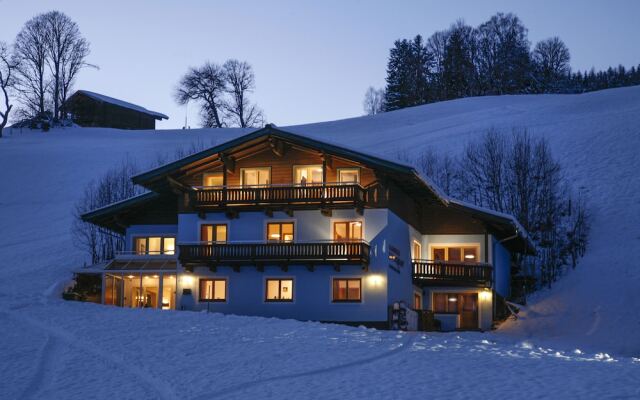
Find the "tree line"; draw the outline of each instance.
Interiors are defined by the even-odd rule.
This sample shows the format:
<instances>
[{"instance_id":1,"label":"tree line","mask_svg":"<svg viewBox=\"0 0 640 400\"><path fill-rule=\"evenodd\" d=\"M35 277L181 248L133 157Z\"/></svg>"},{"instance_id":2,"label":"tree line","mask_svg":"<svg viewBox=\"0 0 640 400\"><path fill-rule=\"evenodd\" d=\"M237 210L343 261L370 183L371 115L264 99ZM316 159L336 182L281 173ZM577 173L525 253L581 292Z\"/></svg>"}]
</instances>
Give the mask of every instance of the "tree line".
<instances>
[{"instance_id":1,"label":"tree line","mask_svg":"<svg viewBox=\"0 0 640 400\"><path fill-rule=\"evenodd\" d=\"M528 36L528 30L517 16L511 13L498 13L475 29L461 21L455 22L448 30L434 32L426 41L419 35L412 39L401 39L396 41L390 51L387 66L386 86L382 89L368 88L365 94L364 111L368 115L429 103L473 96L540 93L580 93L602 89L640 84L640 66L627 69L622 66L601 71L570 71L570 50L560 38L554 37L540 41L532 49Z\"/></svg>"},{"instance_id":2,"label":"tree line","mask_svg":"<svg viewBox=\"0 0 640 400\"><path fill-rule=\"evenodd\" d=\"M480 138L466 144L462 153L456 156L445 153L428 151L415 158L400 154L400 158L416 166L422 175L430 179L448 195L485 208L512 215L520 222L534 244L537 252L535 256L515 255L512 265L513 288L516 295L525 284L527 292L543 286L549 287L569 268L575 268L579 258L583 256L587 248L590 222L586 201L582 192L576 192L563 174L559 162L554 158L549 144L545 138L535 139L524 129L515 129L511 135L493 129L488 131Z\"/></svg>"}]
</instances>

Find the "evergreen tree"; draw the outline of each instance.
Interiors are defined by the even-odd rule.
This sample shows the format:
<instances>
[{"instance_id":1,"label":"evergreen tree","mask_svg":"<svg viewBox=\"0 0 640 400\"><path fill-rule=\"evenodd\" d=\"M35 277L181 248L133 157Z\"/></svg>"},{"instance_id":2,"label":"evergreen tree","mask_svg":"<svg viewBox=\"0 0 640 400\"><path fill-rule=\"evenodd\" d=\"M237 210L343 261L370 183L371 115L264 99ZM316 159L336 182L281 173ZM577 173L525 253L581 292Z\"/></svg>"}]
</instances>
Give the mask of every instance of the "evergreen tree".
<instances>
[{"instance_id":1,"label":"evergreen tree","mask_svg":"<svg viewBox=\"0 0 640 400\"><path fill-rule=\"evenodd\" d=\"M433 61L431 54L427 51L422 41L422 37L418 34L412 42L405 39L396 41L393 48L391 49L387 69L387 85L385 93L385 109L389 111L426 103L428 101L429 89L429 70Z\"/></svg>"},{"instance_id":2,"label":"evergreen tree","mask_svg":"<svg viewBox=\"0 0 640 400\"><path fill-rule=\"evenodd\" d=\"M474 47L472 29L464 24L459 24L451 29L445 48L443 64L442 85L445 99L453 99L470 96L474 95L474 87L476 75L473 57Z\"/></svg>"}]
</instances>

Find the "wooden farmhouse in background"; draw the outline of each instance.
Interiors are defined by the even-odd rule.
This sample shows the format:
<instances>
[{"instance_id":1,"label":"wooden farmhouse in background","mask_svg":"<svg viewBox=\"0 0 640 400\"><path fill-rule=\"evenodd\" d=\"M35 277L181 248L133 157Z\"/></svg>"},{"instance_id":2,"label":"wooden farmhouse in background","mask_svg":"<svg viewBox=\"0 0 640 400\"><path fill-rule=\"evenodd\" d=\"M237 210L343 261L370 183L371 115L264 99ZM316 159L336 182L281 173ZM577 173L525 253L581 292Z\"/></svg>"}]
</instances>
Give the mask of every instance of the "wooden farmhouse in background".
<instances>
[{"instance_id":1,"label":"wooden farmhouse in background","mask_svg":"<svg viewBox=\"0 0 640 400\"><path fill-rule=\"evenodd\" d=\"M130 103L97 93L84 90L77 90L65 103L66 111L70 114L74 122L83 127L102 127L122 129L155 129L155 124L156 120L168 119L168 116L159 112L151 111L141 106Z\"/></svg>"}]
</instances>

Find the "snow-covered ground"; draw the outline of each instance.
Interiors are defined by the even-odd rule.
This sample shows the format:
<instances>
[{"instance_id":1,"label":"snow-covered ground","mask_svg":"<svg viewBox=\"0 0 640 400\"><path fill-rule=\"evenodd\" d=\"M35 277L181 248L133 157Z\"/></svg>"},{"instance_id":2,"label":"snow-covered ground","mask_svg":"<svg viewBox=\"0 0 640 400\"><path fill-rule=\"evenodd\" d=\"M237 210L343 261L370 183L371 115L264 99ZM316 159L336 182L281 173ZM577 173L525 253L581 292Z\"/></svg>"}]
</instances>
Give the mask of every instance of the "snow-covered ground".
<instances>
[{"instance_id":1,"label":"snow-covered ground","mask_svg":"<svg viewBox=\"0 0 640 400\"><path fill-rule=\"evenodd\" d=\"M141 167L176 147L194 141L216 144L242 134L238 129L140 132L78 128L40 132L15 132L0 141L0 398L274 398L286 395L295 398L444 398L495 397L508 394L526 398L640 398L640 264L636 255L640 248L640 120L640 86L579 95L510 96L463 99L374 116L284 128L393 158L399 151L414 156L427 147L454 153L468 140L492 127L507 130L526 127L535 135L546 135L574 185L587 192L594 215L591 246L581 264L552 289L536 295L521 318L489 333L431 334L386 332L324 324L199 313L128 310L58 300L58 288L86 258L73 244L70 232L73 204L81 195L84 185L128 155L140 161Z\"/></svg>"}]
</instances>

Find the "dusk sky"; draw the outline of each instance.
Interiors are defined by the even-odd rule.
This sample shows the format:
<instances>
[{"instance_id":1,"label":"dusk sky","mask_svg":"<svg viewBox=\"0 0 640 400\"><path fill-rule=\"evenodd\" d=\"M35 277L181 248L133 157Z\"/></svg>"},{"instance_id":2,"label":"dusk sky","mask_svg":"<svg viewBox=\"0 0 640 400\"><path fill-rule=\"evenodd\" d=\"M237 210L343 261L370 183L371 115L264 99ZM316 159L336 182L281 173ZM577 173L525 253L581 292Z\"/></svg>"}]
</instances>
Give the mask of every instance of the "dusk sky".
<instances>
[{"instance_id":1,"label":"dusk sky","mask_svg":"<svg viewBox=\"0 0 640 400\"><path fill-rule=\"evenodd\" d=\"M571 51L573 69L604 68L621 64L628 67L639 64L640 1L415 1L379 2L367 1L217 1L50 1L0 0L0 39L11 43L24 23L36 14L54 9L64 12L77 22L83 34L92 44L88 61L99 66L99 70L87 69L82 71L75 88L94 91L135 103L170 115L170 120L157 124L160 129L183 127L186 107L176 105L172 95L177 82L189 66L197 66L208 60L219 63L231 58L248 61L254 68L257 86L252 98L264 111L268 121L280 125L299 124L351 117L361 115L363 94L368 86L383 87L388 52L395 39L420 35L426 37L460 19L475 27L499 11L517 13L529 30L529 38L532 43L556 35L563 39ZM190 105L188 124L195 128L200 123L195 105Z\"/></svg>"}]
</instances>

